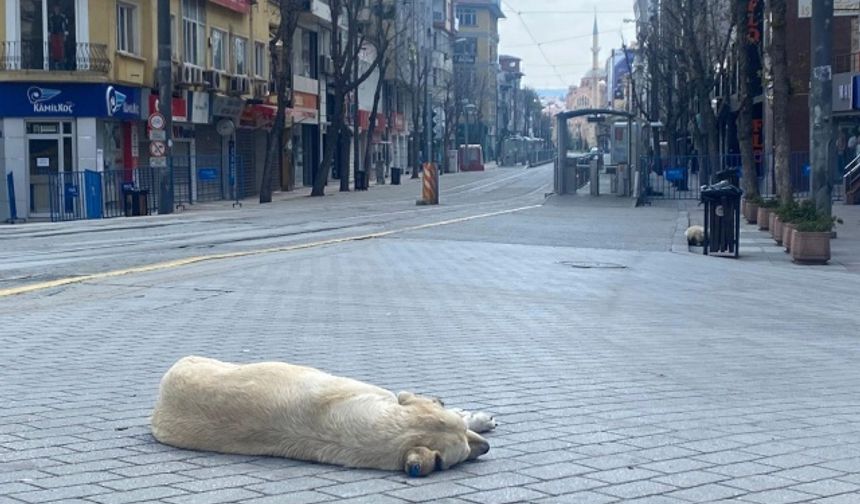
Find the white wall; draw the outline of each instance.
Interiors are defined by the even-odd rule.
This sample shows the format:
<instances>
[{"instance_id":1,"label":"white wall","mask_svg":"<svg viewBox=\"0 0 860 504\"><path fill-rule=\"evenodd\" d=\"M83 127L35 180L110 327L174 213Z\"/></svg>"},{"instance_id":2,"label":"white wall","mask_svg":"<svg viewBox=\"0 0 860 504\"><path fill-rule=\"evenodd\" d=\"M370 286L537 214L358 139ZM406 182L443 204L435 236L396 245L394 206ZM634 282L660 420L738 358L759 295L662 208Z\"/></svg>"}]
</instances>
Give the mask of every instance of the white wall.
<instances>
[{"instance_id":1,"label":"white wall","mask_svg":"<svg viewBox=\"0 0 860 504\"><path fill-rule=\"evenodd\" d=\"M11 118L2 119L3 148L0 159L0 163L5 169L0 170L3 174L3 184L6 184L6 173L13 173L17 212L19 218L26 218L29 206L28 173L26 158L25 135L25 125L23 119Z\"/></svg>"},{"instance_id":2,"label":"white wall","mask_svg":"<svg viewBox=\"0 0 860 504\"><path fill-rule=\"evenodd\" d=\"M9 210L9 200L7 192L7 184L5 164L4 154L5 150L3 138L3 121L0 121L0 223L4 222L10 217Z\"/></svg>"},{"instance_id":3,"label":"white wall","mask_svg":"<svg viewBox=\"0 0 860 504\"><path fill-rule=\"evenodd\" d=\"M77 140L77 165L76 170L97 170L97 152L98 144L97 140L98 132L96 118L78 118L76 122Z\"/></svg>"}]
</instances>

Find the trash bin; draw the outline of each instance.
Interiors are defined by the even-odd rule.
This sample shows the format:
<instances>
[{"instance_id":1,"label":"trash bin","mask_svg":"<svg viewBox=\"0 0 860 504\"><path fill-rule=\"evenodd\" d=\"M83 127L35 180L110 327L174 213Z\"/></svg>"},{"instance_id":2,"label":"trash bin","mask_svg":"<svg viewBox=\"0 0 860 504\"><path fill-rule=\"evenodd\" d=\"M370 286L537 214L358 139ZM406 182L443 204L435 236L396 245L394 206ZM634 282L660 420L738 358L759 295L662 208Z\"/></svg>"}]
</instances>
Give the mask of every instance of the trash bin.
<instances>
[{"instance_id":1,"label":"trash bin","mask_svg":"<svg viewBox=\"0 0 860 504\"><path fill-rule=\"evenodd\" d=\"M366 182L366 172L362 171L356 171L355 176L355 190L366 190L367 187Z\"/></svg>"},{"instance_id":2,"label":"trash bin","mask_svg":"<svg viewBox=\"0 0 860 504\"><path fill-rule=\"evenodd\" d=\"M725 180L702 188L700 200L705 206L704 211L705 233L704 254L708 255L712 253L733 254L735 258L739 257L740 219L740 202L743 191L728 181Z\"/></svg>"},{"instance_id":3,"label":"trash bin","mask_svg":"<svg viewBox=\"0 0 860 504\"><path fill-rule=\"evenodd\" d=\"M400 185L401 181L401 172L402 172L401 168L396 167L392 167L391 170L391 184L394 185Z\"/></svg>"},{"instance_id":4,"label":"trash bin","mask_svg":"<svg viewBox=\"0 0 860 504\"><path fill-rule=\"evenodd\" d=\"M736 187L740 187L740 172L739 168L726 168L726 169L719 171L714 175L714 179L715 183L725 181Z\"/></svg>"},{"instance_id":5,"label":"trash bin","mask_svg":"<svg viewBox=\"0 0 860 504\"><path fill-rule=\"evenodd\" d=\"M140 190L123 188L124 215L127 217L136 216L142 216L149 215L148 198L149 190Z\"/></svg>"}]
</instances>

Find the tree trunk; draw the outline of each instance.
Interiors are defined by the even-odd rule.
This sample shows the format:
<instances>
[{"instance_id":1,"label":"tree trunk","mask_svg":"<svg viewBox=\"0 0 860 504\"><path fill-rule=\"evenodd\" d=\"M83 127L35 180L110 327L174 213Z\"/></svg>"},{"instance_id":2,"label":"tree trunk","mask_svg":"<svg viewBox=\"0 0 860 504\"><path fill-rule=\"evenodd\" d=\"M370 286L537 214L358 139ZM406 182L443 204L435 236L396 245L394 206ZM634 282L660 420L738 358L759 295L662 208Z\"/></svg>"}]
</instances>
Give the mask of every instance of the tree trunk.
<instances>
[{"instance_id":1,"label":"tree trunk","mask_svg":"<svg viewBox=\"0 0 860 504\"><path fill-rule=\"evenodd\" d=\"M330 122L330 127L327 132L323 158L316 171L311 196L324 196L329 174L330 168L335 157L335 153L338 143L338 139L342 133L344 119L342 98L339 98L340 92L336 90L334 107L335 112ZM341 172L341 179L345 178ZM348 173L346 177L348 180Z\"/></svg>"},{"instance_id":2,"label":"tree trunk","mask_svg":"<svg viewBox=\"0 0 860 504\"><path fill-rule=\"evenodd\" d=\"M790 145L788 111L790 92L790 86L787 69L786 36L787 0L769 0L768 5L771 11L771 19L772 35L770 47L770 59L772 67L773 89L773 112L776 180L777 184L777 193L781 202L786 203L793 201L793 190L790 169Z\"/></svg>"},{"instance_id":3,"label":"tree trunk","mask_svg":"<svg viewBox=\"0 0 860 504\"><path fill-rule=\"evenodd\" d=\"M747 6L745 2L736 2L734 10L735 20L735 25L738 31L735 49L738 63L739 85L738 91L739 107L736 126L742 164L742 172L741 185L746 198L751 199L759 195L753 147L753 102L752 98L749 72L750 66L749 52L751 48L747 37L743 32L744 22L747 16Z\"/></svg>"},{"instance_id":4,"label":"tree trunk","mask_svg":"<svg viewBox=\"0 0 860 504\"><path fill-rule=\"evenodd\" d=\"M364 164L366 172L371 168L371 149L375 128L376 118L378 114L378 109L381 97L383 81L387 65L380 62L379 69L379 77L374 93L373 102L369 117L367 136L365 144ZM365 180L365 187L362 188L367 190L369 183L369 173ZM379 182L379 176L377 173L377 182ZM384 182L384 173L383 175L383 184Z\"/></svg>"},{"instance_id":5,"label":"tree trunk","mask_svg":"<svg viewBox=\"0 0 860 504\"><path fill-rule=\"evenodd\" d=\"M421 122L420 121L420 106L418 103L418 94L416 90L418 88L413 88L413 125L411 153L410 154L412 170L411 179L415 179L419 178L420 165L418 153L419 149L419 145L422 145L421 140L421 136L418 131Z\"/></svg>"},{"instance_id":6,"label":"tree trunk","mask_svg":"<svg viewBox=\"0 0 860 504\"><path fill-rule=\"evenodd\" d=\"M349 147L358 143L357 142L359 128L358 121L358 91L356 88L355 95L355 102L351 106L352 110L347 111L345 106L341 107L342 109L340 123L345 123L347 113L352 114L353 124L352 133L348 141L354 144L348 144L346 149L347 153L343 162L337 171L340 177L339 182L339 188L340 192L350 192L350 179L352 170L350 164ZM337 92L336 97L339 103L345 104L346 94L341 97L337 97ZM358 171L358 156L356 155L353 161L355 170ZM337 155L340 156L340 151Z\"/></svg>"}]
</instances>

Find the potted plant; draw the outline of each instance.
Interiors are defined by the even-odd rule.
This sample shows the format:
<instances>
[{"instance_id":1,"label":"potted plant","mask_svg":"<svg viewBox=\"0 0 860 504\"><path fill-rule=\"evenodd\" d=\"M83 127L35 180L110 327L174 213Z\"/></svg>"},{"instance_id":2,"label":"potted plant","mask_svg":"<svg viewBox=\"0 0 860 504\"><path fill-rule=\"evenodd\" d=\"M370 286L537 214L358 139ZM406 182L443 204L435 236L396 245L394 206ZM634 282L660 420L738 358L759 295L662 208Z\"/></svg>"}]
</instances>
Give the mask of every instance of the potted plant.
<instances>
[{"instance_id":1,"label":"potted plant","mask_svg":"<svg viewBox=\"0 0 860 504\"><path fill-rule=\"evenodd\" d=\"M751 198L746 199L745 211L744 216L749 224L756 224L757 222L758 208L761 201L762 200L760 196L756 196Z\"/></svg>"},{"instance_id":2,"label":"potted plant","mask_svg":"<svg viewBox=\"0 0 860 504\"><path fill-rule=\"evenodd\" d=\"M779 211L782 209L783 205L782 205L774 211L773 211L771 215L772 217L770 226L770 231L773 238L776 241L777 245L781 245L782 243L783 221Z\"/></svg>"},{"instance_id":3,"label":"potted plant","mask_svg":"<svg viewBox=\"0 0 860 504\"><path fill-rule=\"evenodd\" d=\"M798 221L792 237L791 252L793 262L800 264L826 264L831 258L830 242L833 229L836 223L843 222L835 217L817 214L814 219L809 219Z\"/></svg>"},{"instance_id":4,"label":"potted plant","mask_svg":"<svg viewBox=\"0 0 860 504\"><path fill-rule=\"evenodd\" d=\"M778 211L782 224L782 244L785 248L785 252L790 252L792 245L792 236L797 222L804 221L813 220L818 216L814 204L810 201L804 201L799 204L793 201L783 205Z\"/></svg>"},{"instance_id":5,"label":"potted plant","mask_svg":"<svg viewBox=\"0 0 860 504\"><path fill-rule=\"evenodd\" d=\"M769 230L770 214L780 205L777 199L770 199L766 200L762 199L758 205L757 216L756 220L758 224L759 230Z\"/></svg>"}]
</instances>

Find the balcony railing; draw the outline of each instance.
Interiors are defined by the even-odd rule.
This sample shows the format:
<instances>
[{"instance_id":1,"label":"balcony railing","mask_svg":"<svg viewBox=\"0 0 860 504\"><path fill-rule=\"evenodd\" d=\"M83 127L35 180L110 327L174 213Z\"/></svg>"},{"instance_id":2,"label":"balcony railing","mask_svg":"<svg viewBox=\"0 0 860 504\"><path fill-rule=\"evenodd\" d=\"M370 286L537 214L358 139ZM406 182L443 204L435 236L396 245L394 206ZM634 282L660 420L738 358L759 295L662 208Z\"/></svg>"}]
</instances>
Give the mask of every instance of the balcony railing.
<instances>
[{"instance_id":1,"label":"balcony railing","mask_svg":"<svg viewBox=\"0 0 860 504\"><path fill-rule=\"evenodd\" d=\"M833 58L833 73L843 73L860 72L860 53L856 52L855 53L836 55Z\"/></svg>"},{"instance_id":2,"label":"balcony railing","mask_svg":"<svg viewBox=\"0 0 860 504\"><path fill-rule=\"evenodd\" d=\"M106 44L76 43L59 41L55 42L41 40L6 41L0 42L0 70L32 70L55 71L69 71L107 73L112 68Z\"/></svg>"}]
</instances>

